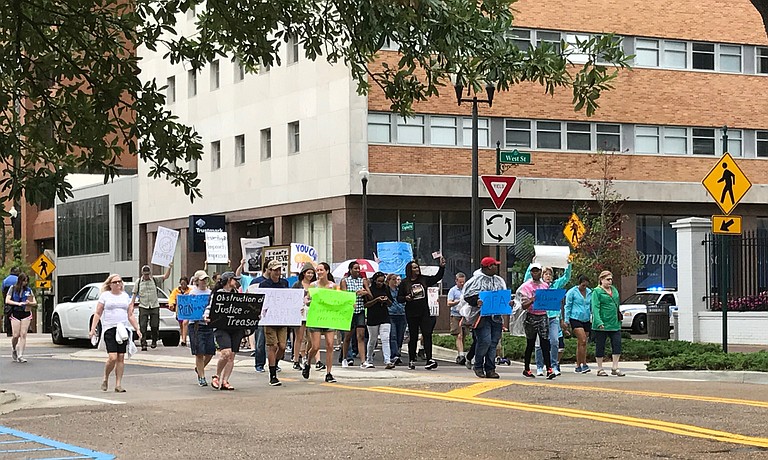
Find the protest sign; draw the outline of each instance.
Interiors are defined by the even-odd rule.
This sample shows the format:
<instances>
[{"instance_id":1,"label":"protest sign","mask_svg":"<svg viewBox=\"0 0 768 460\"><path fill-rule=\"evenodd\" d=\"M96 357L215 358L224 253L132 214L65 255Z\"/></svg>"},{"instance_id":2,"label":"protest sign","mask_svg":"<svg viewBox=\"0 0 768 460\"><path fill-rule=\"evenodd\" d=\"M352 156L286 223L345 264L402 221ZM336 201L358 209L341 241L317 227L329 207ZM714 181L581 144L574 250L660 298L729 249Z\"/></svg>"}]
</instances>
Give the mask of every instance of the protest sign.
<instances>
[{"instance_id":1,"label":"protest sign","mask_svg":"<svg viewBox=\"0 0 768 460\"><path fill-rule=\"evenodd\" d=\"M260 238L240 238L242 257L245 261L244 272L253 273L261 272L262 268L261 261L263 248L269 246L270 241L269 237L264 237Z\"/></svg>"},{"instance_id":2,"label":"protest sign","mask_svg":"<svg viewBox=\"0 0 768 460\"><path fill-rule=\"evenodd\" d=\"M151 263L165 267L171 266L170 265L173 260L179 233L178 231L160 226L158 227Z\"/></svg>"},{"instance_id":3,"label":"protest sign","mask_svg":"<svg viewBox=\"0 0 768 460\"><path fill-rule=\"evenodd\" d=\"M317 328L324 328L347 331L350 330L351 322L354 311L354 305L357 297L354 292L338 291L333 289L313 288L309 290L311 297L311 302L307 315L306 327Z\"/></svg>"},{"instance_id":4,"label":"protest sign","mask_svg":"<svg viewBox=\"0 0 768 460\"><path fill-rule=\"evenodd\" d=\"M439 297L440 287L429 287L427 290L428 305L430 310L430 316L434 317L439 316Z\"/></svg>"},{"instance_id":5,"label":"protest sign","mask_svg":"<svg viewBox=\"0 0 768 460\"><path fill-rule=\"evenodd\" d=\"M299 273L302 269L305 263L311 263L313 266L319 262L319 257L315 248L306 244L294 243L290 243L290 269L292 273Z\"/></svg>"},{"instance_id":6,"label":"protest sign","mask_svg":"<svg viewBox=\"0 0 768 460\"><path fill-rule=\"evenodd\" d=\"M204 312L210 301L210 295L207 294L203 295L178 295L176 299L177 305L177 316L178 320L189 320L193 321L202 320Z\"/></svg>"},{"instance_id":7,"label":"protest sign","mask_svg":"<svg viewBox=\"0 0 768 460\"><path fill-rule=\"evenodd\" d=\"M229 260L228 249L228 244L227 233L221 232L205 232L206 241L206 261L210 264L228 264Z\"/></svg>"},{"instance_id":8,"label":"protest sign","mask_svg":"<svg viewBox=\"0 0 768 460\"><path fill-rule=\"evenodd\" d=\"M385 273L394 273L405 277L405 270L407 263L413 260L413 251L410 243L402 242L379 242L377 245L377 256L379 260L379 270Z\"/></svg>"},{"instance_id":9,"label":"protest sign","mask_svg":"<svg viewBox=\"0 0 768 460\"><path fill-rule=\"evenodd\" d=\"M304 289L261 288L248 291L265 295L262 307L261 314L260 326L300 326L302 321L306 320L306 308L304 304Z\"/></svg>"},{"instance_id":10,"label":"protest sign","mask_svg":"<svg viewBox=\"0 0 768 460\"><path fill-rule=\"evenodd\" d=\"M512 307L509 305L511 300L511 290L499 290L497 291L483 291L479 292L479 298L482 302L481 309L481 316L500 315L510 315L512 312Z\"/></svg>"},{"instance_id":11,"label":"protest sign","mask_svg":"<svg viewBox=\"0 0 768 460\"><path fill-rule=\"evenodd\" d=\"M570 250L569 246L554 246L534 245L535 255L533 262L539 263L544 267L566 268L569 262Z\"/></svg>"},{"instance_id":12,"label":"protest sign","mask_svg":"<svg viewBox=\"0 0 768 460\"><path fill-rule=\"evenodd\" d=\"M563 299L565 298L566 293L566 289L537 289L535 292L535 297L533 309L537 310L560 311Z\"/></svg>"},{"instance_id":13,"label":"protest sign","mask_svg":"<svg viewBox=\"0 0 768 460\"><path fill-rule=\"evenodd\" d=\"M290 263L290 246L272 246L263 248L262 253L262 266L265 270L269 261L276 260L281 263L282 271L282 276L287 276Z\"/></svg>"},{"instance_id":14,"label":"protest sign","mask_svg":"<svg viewBox=\"0 0 768 460\"><path fill-rule=\"evenodd\" d=\"M209 317L211 326L224 329L252 329L258 326L264 298L264 294L241 293L233 292L217 291L213 295Z\"/></svg>"}]
</instances>

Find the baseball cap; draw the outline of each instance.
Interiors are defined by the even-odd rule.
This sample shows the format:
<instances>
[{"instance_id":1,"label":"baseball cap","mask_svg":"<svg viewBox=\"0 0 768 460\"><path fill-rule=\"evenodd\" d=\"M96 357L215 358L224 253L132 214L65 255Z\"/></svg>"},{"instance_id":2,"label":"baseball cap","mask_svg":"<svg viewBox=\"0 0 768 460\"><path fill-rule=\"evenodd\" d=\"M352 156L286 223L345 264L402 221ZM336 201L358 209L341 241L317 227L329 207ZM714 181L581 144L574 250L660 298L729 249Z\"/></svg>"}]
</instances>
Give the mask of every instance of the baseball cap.
<instances>
[{"instance_id":1,"label":"baseball cap","mask_svg":"<svg viewBox=\"0 0 768 460\"><path fill-rule=\"evenodd\" d=\"M239 280L240 280L240 277L235 275L235 273L231 271L227 271L222 274L221 277L222 282L226 283L227 282L232 279Z\"/></svg>"},{"instance_id":2,"label":"baseball cap","mask_svg":"<svg viewBox=\"0 0 768 460\"><path fill-rule=\"evenodd\" d=\"M537 269L540 270L542 269L542 265L539 263L531 263L530 267L530 271L531 270Z\"/></svg>"},{"instance_id":3,"label":"baseball cap","mask_svg":"<svg viewBox=\"0 0 768 460\"><path fill-rule=\"evenodd\" d=\"M493 265L499 265L501 262L497 260L492 257L486 257L481 260L481 266L484 267L489 267Z\"/></svg>"},{"instance_id":4,"label":"baseball cap","mask_svg":"<svg viewBox=\"0 0 768 460\"><path fill-rule=\"evenodd\" d=\"M148 265L144 265L141 270L142 275L143 274L147 274L151 273L151 267Z\"/></svg>"},{"instance_id":5,"label":"baseball cap","mask_svg":"<svg viewBox=\"0 0 768 460\"><path fill-rule=\"evenodd\" d=\"M203 270L199 270L195 272L193 278L200 280L210 278L208 274Z\"/></svg>"},{"instance_id":6,"label":"baseball cap","mask_svg":"<svg viewBox=\"0 0 768 460\"><path fill-rule=\"evenodd\" d=\"M279 261L275 260L271 260L268 265L266 269L273 270L278 268L282 268L282 264Z\"/></svg>"}]
</instances>

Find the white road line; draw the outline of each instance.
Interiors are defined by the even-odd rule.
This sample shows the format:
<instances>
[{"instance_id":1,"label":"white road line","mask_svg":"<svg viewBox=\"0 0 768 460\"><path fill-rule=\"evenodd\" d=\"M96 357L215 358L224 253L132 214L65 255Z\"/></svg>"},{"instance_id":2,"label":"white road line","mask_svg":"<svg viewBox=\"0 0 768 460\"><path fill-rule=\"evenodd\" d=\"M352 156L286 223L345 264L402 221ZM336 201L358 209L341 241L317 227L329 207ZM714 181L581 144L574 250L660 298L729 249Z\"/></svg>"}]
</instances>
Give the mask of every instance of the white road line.
<instances>
[{"instance_id":1,"label":"white road line","mask_svg":"<svg viewBox=\"0 0 768 460\"><path fill-rule=\"evenodd\" d=\"M61 393L50 393L46 396L54 397L58 397L84 400L102 403L115 405L119 405L126 404L126 402L92 397Z\"/></svg>"},{"instance_id":2,"label":"white road line","mask_svg":"<svg viewBox=\"0 0 768 460\"><path fill-rule=\"evenodd\" d=\"M631 374L627 373L625 377L630 377L646 379L668 380L672 381L695 382L710 382L713 380L699 379L673 378L674 377L658 377L641 375Z\"/></svg>"}]
</instances>

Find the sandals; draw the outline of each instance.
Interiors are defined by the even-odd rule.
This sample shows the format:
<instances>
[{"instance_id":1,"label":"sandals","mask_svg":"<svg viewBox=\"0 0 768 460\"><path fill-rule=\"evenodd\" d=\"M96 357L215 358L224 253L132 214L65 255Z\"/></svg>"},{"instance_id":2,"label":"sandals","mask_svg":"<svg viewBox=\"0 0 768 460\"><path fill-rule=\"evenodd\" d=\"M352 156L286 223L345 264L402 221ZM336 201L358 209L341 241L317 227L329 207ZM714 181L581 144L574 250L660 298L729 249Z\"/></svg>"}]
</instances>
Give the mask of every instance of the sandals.
<instances>
[{"instance_id":1,"label":"sandals","mask_svg":"<svg viewBox=\"0 0 768 460\"><path fill-rule=\"evenodd\" d=\"M222 382L220 386L220 390L227 390L232 391L236 389L230 385L229 382Z\"/></svg>"},{"instance_id":2,"label":"sandals","mask_svg":"<svg viewBox=\"0 0 768 460\"><path fill-rule=\"evenodd\" d=\"M604 370L602 369L598 370L598 371L596 375L600 377L607 377L608 375L608 373Z\"/></svg>"},{"instance_id":3,"label":"sandals","mask_svg":"<svg viewBox=\"0 0 768 460\"><path fill-rule=\"evenodd\" d=\"M221 389L220 388L219 376L215 375L211 378L211 387L217 390Z\"/></svg>"},{"instance_id":4,"label":"sandals","mask_svg":"<svg viewBox=\"0 0 768 460\"><path fill-rule=\"evenodd\" d=\"M625 373L624 373L618 369L612 369L611 374L611 375L621 377L625 376Z\"/></svg>"},{"instance_id":5,"label":"sandals","mask_svg":"<svg viewBox=\"0 0 768 460\"><path fill-rule=\"evenodd\" d=\"M127 391L121 387L123 386L117 386L114 390L115 392L120 393L124 393Z\"/></svg>"},{"instance_id":6,"label":"sandals","mask_svg":"<svg viewBox=\"0 0 768 460\"><path fill-rule=\"evenodd\" d=\"M107 391L108 389L108 380L107 382L106 380L102 382L100 387L102 391Z\"/></svg>"}]
</instances>

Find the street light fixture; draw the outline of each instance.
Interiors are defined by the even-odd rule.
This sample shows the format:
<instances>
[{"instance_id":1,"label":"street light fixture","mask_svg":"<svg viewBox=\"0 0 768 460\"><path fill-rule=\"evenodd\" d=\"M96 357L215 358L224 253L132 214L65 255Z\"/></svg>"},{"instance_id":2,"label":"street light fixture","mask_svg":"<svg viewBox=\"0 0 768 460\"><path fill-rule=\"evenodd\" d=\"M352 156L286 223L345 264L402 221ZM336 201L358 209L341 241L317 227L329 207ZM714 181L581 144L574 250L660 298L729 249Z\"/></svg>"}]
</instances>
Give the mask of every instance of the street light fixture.
<instances>
[{"instance_id":1,"label":"street light fixture","mask_svg":"<svg viewBox=\"0 0 768 460\"><path fill-rule=\"evenodd\" d=\"M363 231L362 235L363 253L363 258L366 258L366 253L368 249L368 239L367 235L368 219L367 212L368 214L367 197L367 186L370 175L369 171L366 169L364 169L359 172L361 178L362 188L362 217Z\"/></svg>"},{"instance_id":2,"label":"street light fixture","mask_svg":"<svg viewBox=\"0 0 768 460\"><path fill-rule=\"evenodd\" d=\"M472 145L471 210L471 266L475 267L479 266L480 260L480 230L479 189L478 152L479 145L478 110L478 103L487 103L490 108L492 105L496 88L490 81L485 87L487 99L478 99L476 94L471 97L463 97L464 88L460 73L455 78L453 83L459 107L462 102L472 102ZM472 94L468 90L467 95Z\"/></svg>"}]
</instances>

